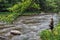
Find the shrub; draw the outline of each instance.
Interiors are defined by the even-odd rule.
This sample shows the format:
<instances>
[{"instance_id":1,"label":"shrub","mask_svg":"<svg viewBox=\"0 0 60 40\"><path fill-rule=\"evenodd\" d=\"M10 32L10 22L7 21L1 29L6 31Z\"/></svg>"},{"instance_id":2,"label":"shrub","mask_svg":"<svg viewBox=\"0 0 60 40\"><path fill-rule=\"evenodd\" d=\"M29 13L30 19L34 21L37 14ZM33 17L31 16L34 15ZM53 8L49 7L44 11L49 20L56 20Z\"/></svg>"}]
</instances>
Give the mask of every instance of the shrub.
<instances>
[{"instance_id":1,"label":"shrub","mask_svg":"<svg viewBox=\"0 0 60 40\"><path fill-rule=\"evenodd\" d=\"M52 33L50 30L45 30L40 33L41 39L44 40L60 40L60 24L58 24L54 29Z\"/></svg>"}]
</instances>

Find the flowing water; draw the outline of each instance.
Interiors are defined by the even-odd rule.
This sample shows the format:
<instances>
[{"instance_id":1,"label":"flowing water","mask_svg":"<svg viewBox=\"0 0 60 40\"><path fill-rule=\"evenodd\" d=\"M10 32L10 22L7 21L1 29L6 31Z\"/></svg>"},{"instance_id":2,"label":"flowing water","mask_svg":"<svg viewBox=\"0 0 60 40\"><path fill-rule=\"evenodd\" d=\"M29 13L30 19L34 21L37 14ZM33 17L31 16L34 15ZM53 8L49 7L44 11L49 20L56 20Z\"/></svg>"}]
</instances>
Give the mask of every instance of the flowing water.
<instances>
[{"instance_id":1,"label":"flowing water","mask_svg":"<svg viewBox=\"0 0 60 40\"><path fill-rule=\"evenodd\" d=\"M49 29L50 18L52 17L52 14L46 14L48 15L44 15L32 16L23 16L19 17L16 21L13 22L13 24L8 24L0 22L0 36L1 36L3 37L1 38L0 39L2 40L2 39L3 38L7 38L3 40L40 40L41 40L39 35L37 34L43 30L48 29ZM59 16L57 14L53 14L54 24L55 26L57 24L59 20ZM10 32L12 30L17 30L21 32L23 33L20 35L11 35Z\"/></svg>"}]
</instances>

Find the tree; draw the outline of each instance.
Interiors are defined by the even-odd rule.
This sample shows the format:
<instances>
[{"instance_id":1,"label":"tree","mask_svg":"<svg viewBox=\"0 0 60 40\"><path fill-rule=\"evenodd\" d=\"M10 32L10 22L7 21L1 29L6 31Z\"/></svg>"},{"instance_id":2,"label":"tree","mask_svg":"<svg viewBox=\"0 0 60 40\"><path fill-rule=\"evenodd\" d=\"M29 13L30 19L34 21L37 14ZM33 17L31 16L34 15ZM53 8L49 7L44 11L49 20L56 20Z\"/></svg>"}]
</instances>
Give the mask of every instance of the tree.
<instances>
[{"instance_id":1,"label":"tree","mask_svg":"<svg viewBox=\"0 0 60 40\"><path fill-rule=\"evenodd\" d=\"M33 8L31 9L36 8L38 9L38 5L33 2L35 1L31 0L26 0L21 2L20 2L9 8L8 8L10 11L19 13L20 12L21 13L27 10L28 9L29 9Z\"/></svg>"},{"instance_id":2,"label":"tree","mask_svg":"<svg viewBox=\"0 0 60 40\"><path fill-rule=\"evenodd\" d=\"M56 6L57 4L56 10L57 8L57 13L59 13L60 11L60 0L55 0Z\"/></svg>"}]
</instances>

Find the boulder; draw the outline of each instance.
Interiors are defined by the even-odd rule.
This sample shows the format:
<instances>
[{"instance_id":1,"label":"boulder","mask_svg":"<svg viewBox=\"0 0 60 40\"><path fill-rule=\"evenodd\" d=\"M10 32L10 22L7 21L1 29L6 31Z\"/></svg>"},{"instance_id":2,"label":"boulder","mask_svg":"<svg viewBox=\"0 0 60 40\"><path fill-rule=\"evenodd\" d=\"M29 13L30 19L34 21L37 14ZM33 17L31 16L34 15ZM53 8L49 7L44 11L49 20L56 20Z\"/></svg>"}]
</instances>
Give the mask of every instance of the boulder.
<instances>
[{"instance_id":1,"label":"boulder","mask_svg":"<svg viewBox=\"0 0 60 40\"><path fill-rule=\"evenodd\" d=\"M13 35L21 35L21 32L16 30L12 30L9 32Z\"/></svg>"}]
</instances>

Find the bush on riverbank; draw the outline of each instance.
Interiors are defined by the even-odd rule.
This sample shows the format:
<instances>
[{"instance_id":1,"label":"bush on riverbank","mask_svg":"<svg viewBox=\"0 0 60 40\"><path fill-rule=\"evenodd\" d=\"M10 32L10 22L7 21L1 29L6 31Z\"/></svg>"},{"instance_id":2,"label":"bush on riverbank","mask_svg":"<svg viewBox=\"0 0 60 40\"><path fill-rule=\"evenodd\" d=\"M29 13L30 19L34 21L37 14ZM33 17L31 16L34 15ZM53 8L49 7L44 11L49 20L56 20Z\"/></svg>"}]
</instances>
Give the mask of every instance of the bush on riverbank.
<instances>
[{"instance_id":1,"label":"bush on riverbank","mask_svg":"<svg viewBox=\"0 0 60 40\"><path fill-rule=\"evenodd\" d=\"M17 13L5 12L0 12L0 21L11 23L18 15Z\"/></svg>"},{"instance_id":2,"label":"bush on riverbank","mask_svg":"<svg viewBox=\"0 0 60 40\"><path fill-rule=\"evenodd\" d=\"M60 40L60 24L58 24L54 29L52 33L50 30L45 30L40 33L40 36L42 40Z\"/></svg>"}]
</instances>

